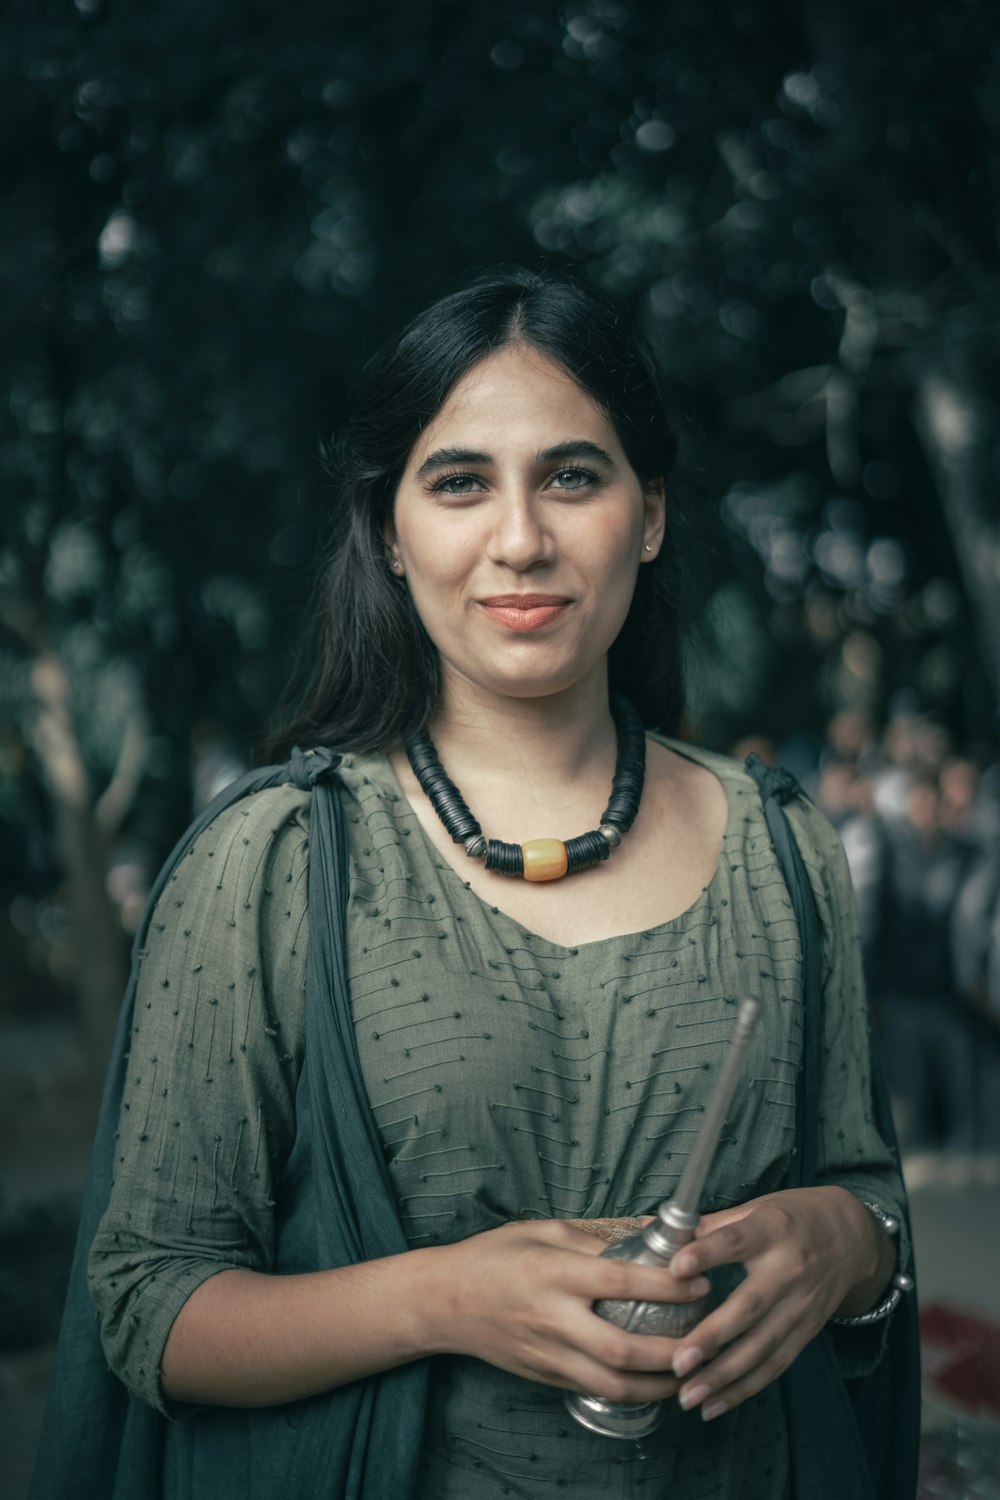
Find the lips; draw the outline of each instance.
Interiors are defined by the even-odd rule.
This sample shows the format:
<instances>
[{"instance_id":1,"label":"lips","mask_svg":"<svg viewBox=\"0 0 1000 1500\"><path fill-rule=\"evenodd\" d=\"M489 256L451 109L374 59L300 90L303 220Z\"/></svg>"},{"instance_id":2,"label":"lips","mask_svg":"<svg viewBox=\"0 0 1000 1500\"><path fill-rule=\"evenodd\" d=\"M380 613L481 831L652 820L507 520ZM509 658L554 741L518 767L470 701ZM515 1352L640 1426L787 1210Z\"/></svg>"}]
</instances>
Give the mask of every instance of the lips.
<instances>
[{"instance_id":1,"label":"lips","mask_svg":"<svg viewBox=\"0 0 1000 1500\"><path fill-rule=\"evenodd\" d=\"M572 602L564 596L544 594L509 594L482 599L476 602L488 617L510 630L519 633L526 633L540 629L558 619Z\"/></svg>"}]
</instances>

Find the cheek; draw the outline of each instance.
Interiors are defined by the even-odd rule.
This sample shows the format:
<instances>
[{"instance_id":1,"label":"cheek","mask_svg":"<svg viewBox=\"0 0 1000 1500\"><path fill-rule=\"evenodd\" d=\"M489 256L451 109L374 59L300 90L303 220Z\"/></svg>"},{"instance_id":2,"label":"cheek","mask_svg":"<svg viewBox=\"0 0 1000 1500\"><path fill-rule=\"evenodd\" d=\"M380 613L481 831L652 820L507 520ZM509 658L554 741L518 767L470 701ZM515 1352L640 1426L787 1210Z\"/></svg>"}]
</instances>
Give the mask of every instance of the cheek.
<instances>
[{"instance_id":1,"label":"cheek","mask_svg":"<svg viewBox=\"0 0 1000 1500\"><path fill-rule=\"evenodd\" d=\"M481 553L480 545L456 516L452 525L405 524L399 528L399 540L408 584L413 601L426 627L431 627L435 619L442 620L458 608Z\"/></svg>"},{"instance_id":2,"label":"cheek","mask_svg":"<svg viewBox=\"0 0 1000 1500\"><path fill-rule=\"evenodd\" d=\"M411 584L416 589L448 589L467 577L479 551L459 529L417 528L401 536L401 546Z\"/></svg>"},{"instance_id":3,"label":"cheek","mask_svg":"<svg viewBox=\"0 0 1000 1500\"><path fill-rule=\"evenodd\" d=\"M635 577L641 556L643 531L641 520L623 526L620 519L609 518L606 524L595 532L589 550L593 571L604 576L606 587L617 587L629 591L634 587Z\"/></svg>"}]
</instances>

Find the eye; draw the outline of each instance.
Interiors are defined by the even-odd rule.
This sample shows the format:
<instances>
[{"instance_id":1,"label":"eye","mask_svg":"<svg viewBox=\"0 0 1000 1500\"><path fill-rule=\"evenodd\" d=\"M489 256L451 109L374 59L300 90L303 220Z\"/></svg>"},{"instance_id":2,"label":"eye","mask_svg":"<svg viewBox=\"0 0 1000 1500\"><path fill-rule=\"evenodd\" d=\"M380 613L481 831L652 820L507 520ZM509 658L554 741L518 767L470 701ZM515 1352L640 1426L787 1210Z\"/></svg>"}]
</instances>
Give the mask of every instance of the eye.
<instances>
[{"instance_id":1,"label":"eye","mask_svg":"<svg viewBox=\"0 0 1000 1500\"><path fill-rule=\"evenodd\" d=\"M570 490L576 490L599 482L599 477L594 471L582 468L573 467L559 470L554 473L552 479L560 481L559 487Z\"/></svg>"},{"instance_id":2,"label":"eye","mask_svg":"<svg viewBox=\"0 0 1000 1500\"><path fill-rule=\"evenodd\" d=\"M438 478L430 488L433 494L440 493L456 495L465 495L475 492L470 486L482 484L479 476L469 473L457 472L444 475Z\"/></svg>"}]
</instances>

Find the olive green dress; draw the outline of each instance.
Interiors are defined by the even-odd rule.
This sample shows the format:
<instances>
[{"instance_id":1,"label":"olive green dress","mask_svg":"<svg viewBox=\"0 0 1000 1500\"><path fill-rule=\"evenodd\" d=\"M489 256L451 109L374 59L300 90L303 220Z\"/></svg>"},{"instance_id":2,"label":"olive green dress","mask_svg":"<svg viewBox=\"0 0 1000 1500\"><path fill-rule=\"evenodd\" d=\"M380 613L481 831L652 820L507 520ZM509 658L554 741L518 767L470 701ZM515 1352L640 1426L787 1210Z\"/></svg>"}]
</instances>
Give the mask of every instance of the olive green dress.
<instances>
[{"instance_id":1,"label":"olive green dress","mask_svg":"<svg viewBox=\"0 0 1000 1500\"><path fill-rule=\"evenodd\" d=\"M454 1241L518 1218L590 1218L647 1213L676 1186L744 995L757 995L764 1011L706 1190L706 1212L740 1203L780 1185L793 1143L801 1025L801 953L796 925L765 827L757 787L738 763L667 741L722 779L729 807L722 854L711 882L685 914L646 930L568 948L533 935L502 910L481 900L426 839L385 757L350 755L343 762L350 849L348 972L360 1059L408 1243L415 1248ZM90 1281L110 1365L134 1392L172 1416L157 1379L171 1321L196 1285L228 1266L272 1269L282 1170L295 1135L294 1098L302 1057L309 794L281 787L257 794L222 813L184 860L159 902L142 965L113 1192L91 1254ZM471 1358L436 1357L418 1500L492 1500L496 1497L668 1497L672 1500L777 1500L790 1492L783 1404L776 1385L709 1425L669 1401L660 1430L640 1447L589 1433L568 1418L559 1393ZM824 935L824 1070L819 1173L898 1213L903 1192L889 1153L873 1127L868 1099L866 1021L851 888L840 844L820 813L801 802L789 810L818 901ZM859 1373L877 1359L883 1338L879 1330L842 1330L838 1347L847 1373Z\"/></svg>"}]
</instances>

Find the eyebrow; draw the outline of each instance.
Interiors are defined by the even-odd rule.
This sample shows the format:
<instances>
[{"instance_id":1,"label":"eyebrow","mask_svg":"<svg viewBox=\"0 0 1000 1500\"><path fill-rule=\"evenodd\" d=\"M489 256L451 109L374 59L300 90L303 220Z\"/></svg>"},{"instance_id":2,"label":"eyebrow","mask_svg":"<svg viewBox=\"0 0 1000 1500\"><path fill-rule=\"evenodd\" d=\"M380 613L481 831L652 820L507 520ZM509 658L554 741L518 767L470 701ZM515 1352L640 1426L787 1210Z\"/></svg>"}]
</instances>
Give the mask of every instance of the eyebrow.
<instances>
[{"instance_id":1,"label":"eyebrow","mask_svg":"<svg viewBox=\"0 0 1000 1500\"><path fill-rule=\"evenodd\" d=\"M538 463L586 458L603 464L616 473L617 466L611 457L603 448L587 440L570 440L536 452L535 458ZM488 466L494 463L493 455L475 450L455 448L443 448L434 451L424 461L416 472L417 479L436 469L461 463Z\"/></svg>"}]
</instances>

